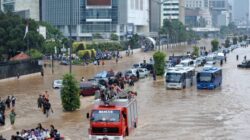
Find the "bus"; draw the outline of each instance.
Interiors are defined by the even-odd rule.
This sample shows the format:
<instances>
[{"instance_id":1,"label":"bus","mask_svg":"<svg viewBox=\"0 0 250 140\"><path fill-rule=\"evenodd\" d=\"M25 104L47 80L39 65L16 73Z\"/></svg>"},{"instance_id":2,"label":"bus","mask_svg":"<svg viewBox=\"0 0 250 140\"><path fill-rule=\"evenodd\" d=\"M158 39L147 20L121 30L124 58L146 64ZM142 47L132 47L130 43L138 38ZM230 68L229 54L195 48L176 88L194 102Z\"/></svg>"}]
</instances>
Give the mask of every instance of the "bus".
<instances>
[{"instance_id":1,"label":"bus","mask_svg":"<svg viewBox=\"0 0 250 140\"><path fill-rule=\"evenodd\" d=\"M191 87L193 84L194 79L195 75L195 69L192 67L173 67L175 68L169 68L165 75L166 85L166 89L183 89L187 87Z\"/></svg>"},{"instance_id":2,"label":"bus","mask_svg":"<svg viewBox=\"0 0 250 140\"><path fill-rule=\"evenodd\" d=\"M208 67L204 67L201 71L197 73L197 89L214 89L220 86L221 86L222 82L222 69L220 68L215 67L211 66L206 66Z\"/></svg>"}]
</instances>

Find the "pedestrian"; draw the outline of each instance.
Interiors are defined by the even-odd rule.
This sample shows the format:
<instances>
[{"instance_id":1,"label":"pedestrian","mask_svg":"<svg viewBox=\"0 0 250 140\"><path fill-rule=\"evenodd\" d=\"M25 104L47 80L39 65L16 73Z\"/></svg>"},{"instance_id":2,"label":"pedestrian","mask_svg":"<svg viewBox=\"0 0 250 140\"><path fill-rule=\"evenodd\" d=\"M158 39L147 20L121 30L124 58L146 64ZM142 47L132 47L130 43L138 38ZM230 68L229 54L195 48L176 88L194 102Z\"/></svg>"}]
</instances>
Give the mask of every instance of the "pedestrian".
<instances>
[{"instance_id":1,"label":"pedestrian","mask_svg":"<svg viewBox=\"0 0 250 140\"><path fill-rule=\"evenodd\" d=\"M16 107L15 106L16 101L16 97L12 95L11 100L12 108Z\"/></svg>"},{"instance_id":2,"label":"pedestrian","mask_svg":"<svg viewBox=\"0 0 250 140\"><path fill-rule=\"evenodd\" d=\"M19 79L20 75L21 74L17 73L17 79Z\"/></svg>"},{"instance_id":3,"label":"pedestrian","mask_svg":"<svg viewBox=\"0 0 250 140\"><path fill-rule=\"evenodd\" d=\"M248 56L244 56L244 60L246 61L247 57Z\"/></svg>"},{"instance_id":4,"label":"pedestrian","mask_svg":"<svg viewBox=\"0 0 250 140\"><path fill-rule=\"evenodd\" d=\"M10 119L10 122L12 126L13 126L15 122L16 114L14 110L15 109L12 109L9 115Z\"/></svg>"},{"instance_id":5,"label":"pedestrian","mask_svg":"<svg viewBox=\"0 0 250 140\"><path fill-rule=\"evenodd\" d=\"M97 59L97 60L97 64L99 67L100 63L99 59Z\"/></svg>"},{"instance_id":6,"label":"pedestrian","mask_svg":"<svg viewBox=\"0 0 250 140\"><path fill-rule=\"evenodd\" d=\"M118 57L116 57L116 65L118 62Z\"/></svg>"},{"instance_id":7,"label":"pedestrian","mask_svg":"<svg viewBox=\"0 0 250 140\"><path fill-rule=\"evenodd\" d=\"M47 117L48 117L50 113L49 114L50 110L53 114L53 111L51 105L49 101L46 101L44 108L45 108L46 116Z\"/></svg>"},{"instance_id":8,"label":"pedestrian","mask_svg":"<svg viewBox=\"0 0 250 140\"><path fill-rule=\"evenodd\" d=\"M105 64L104 60L102 60L102 66L106 65Z\"/></svg>"},{"instance_id":9,"label":"pedestrian","mask_svg":"<svg viewBox=\"0 0 250 140\"><path fill-rule=\"evenodd\" d=\"M5 125L5 115L3 110L0 110L0 126Z\"/></svg>"},{"instance_id":10,"label":"pedestrian","mask_svg":"<svg viewBox=\"0 0 250 140\"><path fill-rule=\"evenodd\" d=\"M84 76L83 78L82 76L81 82L84 82L85 80Z\"/></svg>"},{"instance_id":11,"label":"pedestrian","mask_svg":"<svg viewBox=\"0 0 250 140\"><path fill-rule=\"evenodd\" d=\"M153 80L156 81L156 73L154 69L153 71L153 75L152 73L153 77Z\"/></svg>"},{"instance_id":12,"label":"pedestrian","mask_svg":"<svg viewBox=\"0 0 250 140\"><path fill-rule=\"evenodd\" d=\"M227 57L224 57L225 64L227 61Z\"/></svg>"},{"instance_id":13,"label":"pedestrian","mask_svg":"<svg viewBox=\"0 0 250 140\"><path fill-rule=\"evenodd\" d=\"M37 100L38 108L42 108L42 101L43 103L42 99L43 101L42 96L43 95L39 95L38 99Z\"/></svg>"},{"instance_id":14,"label":"pedestrian","mask_svg":"<svg viewBox=\"0 0 250 140\"><path fill-rule=\"evenodd\" d=\"M139 70L137 70L136 73L137 79L141 78L140 77Z\"/></svg>"},{"instance_id":15,"label":"pedestrian","mask_svg":"<svg viewBox=\"0 0 250 140\"><path fill-rule=\"evenodd\" d=\"M46 100L49 100L49 96L48 91L45 91L45 92L44 96Z\"/></svg>"},{"instance_id":16,"label":"pedestrian","mask_svg":"<svg viewBox=\"0 0 250 140\"><path fill-rule=\"evenodd\" d=\"M224 65L223 64L223 60L220 60L220 66Z\"/></svg>"},{"instance_id":17,"label":"pedestrian","mask_svg":"<svg viewBox=\"0 0 250 140\"><path fill-rule=\"evenodd\" d=\"M237 54L236 57L237 62L239 57Z\"/></svg>"},{"instance_id":18,"label":"pedestrian","mask_svg":"<svg viewBox=\"0 0 250 140\"><path fill-rule=\"evenodd\" d=\"M5 103L8 109L10 109L11 100L9 95L5 101Z\"/></svg>"}]
</instances>

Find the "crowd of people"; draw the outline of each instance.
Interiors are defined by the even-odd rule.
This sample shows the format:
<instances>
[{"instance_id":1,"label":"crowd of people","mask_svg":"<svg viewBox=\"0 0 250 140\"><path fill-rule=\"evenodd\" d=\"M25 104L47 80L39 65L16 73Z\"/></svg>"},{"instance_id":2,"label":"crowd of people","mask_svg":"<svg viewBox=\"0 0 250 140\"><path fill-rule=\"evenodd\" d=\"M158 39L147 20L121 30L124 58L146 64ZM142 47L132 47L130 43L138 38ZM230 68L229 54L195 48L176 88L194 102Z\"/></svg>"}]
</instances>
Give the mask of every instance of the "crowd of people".
<instances>
[{"instance_id":1,"label":"crowd of people","mask_svg":"<svg viewBox=\"0 0 250 140\"><path fill-rule=\"evenodd\" d=\"M6 111L10 111L9 116L11 125L14 125L15 121L16 114L14 110L16 102L16 97L12 95L13 96L6 96L8 97L4 100L3 101L0 96L0 127L2 125L5 125L5 119Z\"/></svg>"},{"instance_id":2,"label":"crowd of people","mask_svg":"<svg viewBox=\"0 0 250 140\"><path fill-rule=\"evenodd\" d=\"M39 123L37 127L29 130L22 130L21 132L17 131L16 134L11 136L11 140L62 140L64 139L63 136L61 136L60 132L56 129L55 128L53 125L50 125L50 129L47 129L43 128L41 124Z\"/></svg>"},{"instance_id":3,"label":"crowd of people","mask_svg":"<svg viewBox=\"0 0 250 140\"><path fill-rule=\"evenodd\" d=\"M42 95L39 95L38 100L37 98L37 102L38 108L42 109L43 112L46 116L47 117L49 116L50 112L53 113L53 108L52 110L51 103L49 101L49 96L48 91L44 91L46 92Z\"/></svg>"}]
</instances>

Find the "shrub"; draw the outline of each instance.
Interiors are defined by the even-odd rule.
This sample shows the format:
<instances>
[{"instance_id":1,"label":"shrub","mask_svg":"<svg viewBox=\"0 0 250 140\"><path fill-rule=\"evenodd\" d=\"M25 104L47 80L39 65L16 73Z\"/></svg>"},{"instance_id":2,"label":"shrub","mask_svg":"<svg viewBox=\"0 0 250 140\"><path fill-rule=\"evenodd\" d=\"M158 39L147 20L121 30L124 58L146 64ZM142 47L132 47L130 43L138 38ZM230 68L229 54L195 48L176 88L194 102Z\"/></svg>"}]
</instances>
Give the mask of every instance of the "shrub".
<instances>
[{"instance_id":1,"label":"shrub","mask_svg":"<svg viewBox=\"0 0 250 140\"><path fill-rule=\"evenodd\" d=\"M192 55L198 57L199 57L199 47L195 46L193 46L193 50Z\"/></svg>"},{"instance_id":2,"label":"shrub","mask_svg":"<svg viewBox=\"0 0 250 140\"><path fill-rule=\"evenodd\" d=\"M165 60L166 54L163 52L157 51L159 52L155 52L153 56L155 64L154 62L154 68L156 72L156 75L160 75L162 76L164 74L165 70L164 71L165 64Z\"/></svg>"},{"instance_id":3,"label":"shrub","mask_svg":"<svg viewBox=\"0 0 250 140\"><path fill-rule=\"evenodd\" d=\"M30 55L32 59L38 59L42 58L43 54L37 50L36 49L33 49L29 50L28 54Z\"/></svg>"},{"instance_id":4,"label":"shrub","mask_svg":"<svg viewBox=\"0 0 250 140\"><path fill-rule=\"evenodd\" d=\"M75 53L79 51L80 50L85 50L87 48L85 44L82 42L74 42L73 45L73 53Z\"/></svg>"},{"instance_id":5,"label":"shrub","mask_svg":"<svg viewBox=\"0 0 250 140\"><path fill-rule=\"evenodd\" d=\"M83 58L91 58L92 57L91 53L92 55L91 50L81 50L79 51L78 52L78 57L82 59Z\"/></svg>"},{"instance_id":6,"label":"shrub","mask_svg":"<svg viewBox=\"0 0 250 140\"><path fill-rule=\"evenodd\" d=\"M116 41L119 39L117 34L113 33L112 33L110 37L111 40Z\"/></svg>"},{"instance_id":7,"label":"shrub","mask_svg":"<svg viewBox=\"0 0 250 140\"><path fill-rule=\"evenodd\" d=\"M212 48L212 52L214 52L218 50L219 46L219 41L216 39L215 39L211 41Z\"/></svg>"},{"instance_id":8,"label":"shrub","mask_svg":"<svg viewBox=\"0 0 250 140\"><path fill-rule=\"evenodd\" d=\"M65 74L63 78L63 87L61 91L61 97L63 109L66 111L75 111L75 110L80 108L80 97L78 83L74 76L70 74Z\"/></svg>"},{"instance_id":9,"label":"shrub","mask_svg":"<svg viewBox=\"0 0 250 140\"><path fill-rule=\"evenodd\" d=\"M236 45L238 40L237 37L234 37L233 40L233 44Z\"/></svg>"}]
</instances>

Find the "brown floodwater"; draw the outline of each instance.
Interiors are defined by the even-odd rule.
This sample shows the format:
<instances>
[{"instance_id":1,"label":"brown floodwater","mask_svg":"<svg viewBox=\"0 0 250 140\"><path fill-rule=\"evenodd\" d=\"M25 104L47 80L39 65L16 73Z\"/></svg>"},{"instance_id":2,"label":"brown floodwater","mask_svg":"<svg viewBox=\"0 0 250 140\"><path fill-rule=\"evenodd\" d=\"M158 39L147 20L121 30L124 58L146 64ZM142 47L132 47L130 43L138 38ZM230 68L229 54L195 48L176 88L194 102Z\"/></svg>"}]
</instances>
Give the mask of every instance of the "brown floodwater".
<instances>
[{"instance_id":1,"label":"brown floodwater","mask_svg":"<svg viewBox=\"0 0 250 140\"><path fill-rule=\"evenodd\" d=\"M221 88L210 91L202 91L198 90L194 87L183 90L166 90L163 78L158 77L155 83L151 77L139 80L133 88L138 91L139 122L138 127L132 135L127 138L129 140L150 140L154 139L158 140L175 139L250 139L250 90L250 71L245 69L238 69L236 65L242 61L244 55L250 54L250 48L240 48L229 54L228 55L227 63L223 65L223 82ZM52 89L52 81L56 79L61 79L63 74L69 72L69 67L56 64L53 75L49 67L45 68L45 77L38 76L22 77L17 80L0 81L0 96L3 98L9 95L14 95L17 97L16 110L17 116L14 128L10 126L8 115L6 121L6 126L0 127L0 134L8 138L16 132L25 129L30 129L36 127L38 123L42 123L47 129L51 123L68 139L77 140L84 140L88 139L88 129L89 125L85 115L93 101L93 97L81 97L81 107L78 111L67 113L62 111L60 96L60 91ZM79 81L83 75L86 79L92 77L99 71L112 69L116 71L125 70L129 68L135 63L141 62L144 58L148 60L152 55L152 53L143 53L139 52L129 57L125 57L116 64L115 60L107 61L105 66L73 66L73 72ZM38 95L44 93L45 89L49 91L51 101L54 112L47 119L37 107L37 99ZM175 54L187 52L188 48L176 48L167 50L169 54L175 53ZM236 62L236 54L240 54L240 61Z\"/></svg>"}]
</instances>

